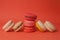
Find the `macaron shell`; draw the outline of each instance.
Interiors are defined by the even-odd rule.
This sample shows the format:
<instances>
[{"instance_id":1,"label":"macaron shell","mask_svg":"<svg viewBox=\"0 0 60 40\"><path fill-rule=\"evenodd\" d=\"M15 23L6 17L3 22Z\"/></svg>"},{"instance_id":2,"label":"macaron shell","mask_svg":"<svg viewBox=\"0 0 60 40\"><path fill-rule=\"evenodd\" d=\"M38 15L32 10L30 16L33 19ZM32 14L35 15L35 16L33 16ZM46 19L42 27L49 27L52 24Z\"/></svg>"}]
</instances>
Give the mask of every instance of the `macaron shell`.
<instances>
[{"instance_id":1,"label":"macaron shell","mask_svg":"<svg viewBox=\"0 0 60 40\"><path fill-rule=\"evenodd\" d=\"M36 24L34 23L25 23L24 21L24 26L34 26Z\"/></svg>"},{"instance_id":2,"label":"macaron shell","mask_svg":"<svg viewBox=\"0 0 60 40\"><path fill-rule=\"evenodd\" d=\"M26 27L31 28L35 28L35 26L23 26Z\"/></svg>"},{"instance_id":3,"label":"macaron shell","mask_svg":"<svg viewBox=\"0 0 60 40\"><path fill-rule=\"evenodd\" d=\"M3 27L2 29L6 29L9 25L10 26L13 21L11 20L9 20Z\"/></svg>"},{"instance_id":4,"label":"macaron shell","mask_svg":"<svg viewBox=\"0 0 60 40\"><path fill-rule=\"evenodd\" d=\"M39 20L39 21L36 22L36 27L42 32L46 31L46 28L43 23Z\"/></svg>"},{"instance_id":5,"label":"macaron shell","mask_svg":"<svg viewBox=\"0 0 60 40\"><path fill-rule=\"evenodd\" d=\"M36 21L32 21L24 20L25 23L30 23L34 24L35 22Z\"/></svg>"},{"instance_id":6,"label":"macaron shell","mask_svg":"<svg viewBox=\"0 0 60 40\"><path fill-rule=\"evenodd\" d=\"M25 18L25 20L34 21L36 20L32 18Z\"/></svg>"},{"instance_id":7,"label":"macaron shell","mask_svg":"<svg viewBox=\"0 0 60 40\"><path fill-rule=\"evenodd\" d=\"M43 24L46 26L47 30L49 30L51 32L56 31L56 29L52 23L48 21L47 21Z\"/></svg>"},{"instance_id":8,"label":"macaron shell","mask_svg":"<svg viewBox=\"0 0 60 40\"><path fill-rule=\"evenodd\" d=\"M25 18L27 18L36 19L37 16L25 16Z\"/></svg>"},{"instance_id":9,"label":"macaron shell","mask_svg":"<svg viewBox=\"0 0 60 40\"><path fill-rule=\"evenodd\" d=\"M4 31L8 31L11 30L11 29L14 25L14 23L13 23L5 29L4 30Z\"/></svg>"},{"instance_id":10,"label":"macaron shell","mask_svg":"<svg viewBox=\"0 0 60 40\"><path fill-rule=\"evenodd\" d=\"M29 30L33 29L34 31L34 27L24 27L24 31L26 29L31 29Z\"/></svg>"},{"instance_id":11,"label":"macaron shell","mask_svg":"<svg viewBox=\"0 0 60 40\"><path fill-rule=\"evenodd\" d=\"M30 18L31 16L31 18L35 18L35 20L37 16L34 14L30 13L26 13L25 16L26 18L26 16Z\"/></svg>"},{"instance_id":12,"label":"macaron shell","mask_svg":"<svg viewBox=\"0 0 60 40\"><path fill-rule=\"evenodd\" d=\"M35 25L35 21L30 21L26 20L25 22L24 20L24 26L34 26Z\"/></svg>"},{"instance_id":13,"label":"macaron shell","mask_svg":"<svg viewBox=\"0 0 60 40\"><path fill-rule=\"evenodd\" d=\"M34 32L36 30L32 30L26 29L28 30L24 30L24 32Z\"/></svg>"}]
</instances>

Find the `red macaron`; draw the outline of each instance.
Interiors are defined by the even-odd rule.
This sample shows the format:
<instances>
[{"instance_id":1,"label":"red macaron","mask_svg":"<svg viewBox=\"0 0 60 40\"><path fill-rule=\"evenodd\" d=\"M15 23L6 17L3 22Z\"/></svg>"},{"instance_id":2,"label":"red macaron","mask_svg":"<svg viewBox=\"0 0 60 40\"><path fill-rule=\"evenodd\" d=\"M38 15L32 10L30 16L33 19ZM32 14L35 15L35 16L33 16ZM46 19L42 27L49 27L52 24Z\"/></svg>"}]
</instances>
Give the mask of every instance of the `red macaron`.
<instances>
[{"instance_id":1,"label":"red macaron","mask_svg":"<svg viewBox=\"0 0 60 40\"><path fill-rule=\"evenodd\" d=\"M33 27L29 26L31 27L27 26L29 27L25 26L24 29L25 32L31 32L35 31L35 27L31 26Z\"/></svg>"},{"instance_id":2,"label":"red macaron","mask_svg":"<svg viewBox=\"0 0 60 40\"><path fill-rule=\"evenodd\" d=\"M30 20L31 21L32 20L33 21L38 17L34 14L31 13L27 13L24 15L26 20Z\"/></svg>"},{"instance_id":3,"label":"red macaron","mask_svg":"<svg viewBox=\"0 0 60 40\"><path fill-rule=\"evenodd\" d=\"M36 30L31 29L33 30L26 29L26 30L23 31L26 32L34 32Z\"/></svg>"}]
</instances>

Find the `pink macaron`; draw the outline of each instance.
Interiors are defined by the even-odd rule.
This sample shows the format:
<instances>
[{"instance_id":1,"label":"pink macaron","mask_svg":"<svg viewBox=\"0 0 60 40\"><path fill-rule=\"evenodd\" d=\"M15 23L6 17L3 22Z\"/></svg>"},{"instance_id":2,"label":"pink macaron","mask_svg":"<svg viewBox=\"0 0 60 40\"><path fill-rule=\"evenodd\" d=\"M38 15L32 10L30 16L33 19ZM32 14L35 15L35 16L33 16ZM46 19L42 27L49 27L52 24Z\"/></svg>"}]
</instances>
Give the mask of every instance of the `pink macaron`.
<instances>
[{"instance_id":1,"label":"pink macaron","mask_svg":"<svg viewBox=\"0 0 60 40\"><path fill-rule=\"evenodd\" d=\"M35 25L35 21L32 21L24 20L24 26L34 26Z\"/></svg>"},{"instance_id":2,"label":"pink macaron","mask_svg":"<svg viewBox=\"0 0 60 40\"><path fill-rule=\"evenodd\" d=\"M24 26L24 29L34 29L36 28L32 26L28 27L30 26L26 27L28 26Z\"/></svg>"}]
</instances>

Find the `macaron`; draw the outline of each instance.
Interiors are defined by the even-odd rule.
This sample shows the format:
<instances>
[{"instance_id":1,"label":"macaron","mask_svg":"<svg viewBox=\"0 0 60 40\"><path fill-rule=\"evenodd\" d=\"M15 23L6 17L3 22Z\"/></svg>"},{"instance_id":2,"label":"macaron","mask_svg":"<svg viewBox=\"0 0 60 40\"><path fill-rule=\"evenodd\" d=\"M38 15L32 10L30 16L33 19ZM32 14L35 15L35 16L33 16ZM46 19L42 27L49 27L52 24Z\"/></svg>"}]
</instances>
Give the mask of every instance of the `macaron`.
<instances>
[{"instance_id":1,"label":"macaron","mask_svg":"<svg viewBox=\"0 0 60 40\"><path fill-rule=\"evenodd\" d=\"M33 29L34 31L34 27L24 27L24 30L29 29L29 30Z\"/></svg>"},{"instance_id":2,"label":"macaron","mask_svg":"<svg viewBox=\"0 0 60 40\"><path fill-rule=\"evenodd\" d=\"M36 30L30 29L25 29L24 32L34 32Z\"/></svg>"},{"instance_id":3,"label":"macaron","mask_svg":"<svg viewBox=\"0 0 60 40\"><path fill-rule=\"evenodd\" d=\"M14 22L11 20L9 20L3 27L2 29L7 32L8 31L10 31L14 25Z\"/></svg>"},{"instance_id":4,"label":"macaron","mask_svg":"<svg viewBox=\"0 0 60 40\"><path fill-rule=\"evenodd\" d=\"M38 20L36 23L36 27L39 31L44 32L46 31L46 27L44 25L42 21Z\"/></svg>"},{"instance_id":5,"label":"macaron","mask_svg":"<svg viewBox=\"0 0 60 40\"><path fill-rule=\"evenodd\" d=\"M23 27L23 23L24 22L20 21L18 22L13 26L13 30L16 32L22 29Z\"/></svg>"},{"instance_id":6,"label":"macaron","mask_svg":"<svg viewBox=\"0 0 60 40\"><path fill-rule=\"evenodd\" d=\"M52 32L56 31L56 29L54 25L49 21L46 21L44 24L48 31Z\"/></svg>"},{"instance_id":7,"label":"macaron","mask_svg":"<svg viewBox=\"0 0 60 40\"><path fill-rule=\"evenodd\" d=\"M33 20L33 21L38 17L34 14L30 13L27 13L24 15L26 20Z\"/></svg>"},{"instance_id":8,"label":"macaron","mask_svg":"<svg viewBox=\"0 0 60 40\"><path fill-rule=\"evenodd\" d=\"M25 20L34 21L36 20L32 18L25 18Z\"/></svg>"},{"instance_id":9,"label":"macaron","mask_svg":"<svg viewBox=\"0 0 60 40\"><path fill-rule=\"evenodd\" d=\"M35 27L28 27L24 26L24 31L27 30L25 31L33 32L35 29Z\"/></svg>"},{"instance_id":10,"label":"macaron","mask_svg":"<svg viewBox=\"0 0 60 40\"><path fill-rule=\"evenodd\" d=\"M35 26L25 26L23 27L31 28L35 28Z\"/></svg>"},{"instance_id":11,"label":"macaron","mask_svg":"<svg viewBox=\"0 0 60 40\"><path fill-rule=\"evenodd\" d=\"M35 25L35 21L32 21L24 20L24 26L34 26Z\"/></svg>"}]
</instances>

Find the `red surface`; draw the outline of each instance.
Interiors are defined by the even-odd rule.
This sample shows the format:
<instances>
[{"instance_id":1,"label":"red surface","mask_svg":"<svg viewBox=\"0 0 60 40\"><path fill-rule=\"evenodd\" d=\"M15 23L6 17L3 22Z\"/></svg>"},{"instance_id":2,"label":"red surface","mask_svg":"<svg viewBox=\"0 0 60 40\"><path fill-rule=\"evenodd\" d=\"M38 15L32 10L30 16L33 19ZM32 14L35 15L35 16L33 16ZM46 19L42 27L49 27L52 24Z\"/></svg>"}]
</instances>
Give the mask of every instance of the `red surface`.
<instances>
[{"instance_id":1,"label":"red surface","mask_svg":"<svg viewBox=\"0 0 60 40\"><path fill-rule=\"evenodd\" d=\"M60 40L60 1L58 0L0 0L0 40ZM18 32L4 32L2 29L3 25L10 19L11 19L15 22L20 21L18 20L23 20L24 18L23 19L23 14L28 13L26 12L31 12L37 15L39 17L37 18L43 21L43 22L47 20L51 21L56 27L57 28L57 32L52 33L48 32L42 33L38 31L32 33Z\"/></svg>"}]
</instances>

